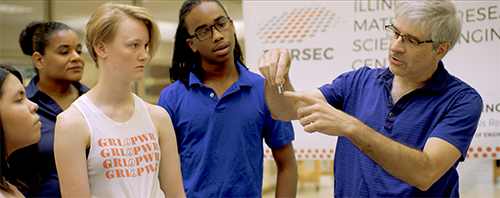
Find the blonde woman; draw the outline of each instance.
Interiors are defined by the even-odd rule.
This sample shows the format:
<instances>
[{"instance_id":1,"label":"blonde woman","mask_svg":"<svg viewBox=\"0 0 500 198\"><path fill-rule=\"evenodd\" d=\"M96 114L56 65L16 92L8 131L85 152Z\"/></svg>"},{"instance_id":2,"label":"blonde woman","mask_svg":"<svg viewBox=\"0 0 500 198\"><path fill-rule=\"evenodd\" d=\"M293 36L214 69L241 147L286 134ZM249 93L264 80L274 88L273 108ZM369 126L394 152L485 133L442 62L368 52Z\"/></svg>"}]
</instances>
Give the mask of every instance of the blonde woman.
<instances>
[{"instance_id":1,"label":"blonde woman","mask_svg":"<svg viewBox=\"0 0 500 198\"><path fill-rule=\"evenodd\" d=\"M78 196L95 197L183 197L184 195L174 131L171 122L164 122L170 119L168 114L163 108L147 103L131 92L131 83L142 79L144 69L149 59L154 56L160 42L158 26L145 8L121 4L107 3L98 8L87 24L85 34L85 41L90 54L100 71L100 77L95 87L75 101L71 107L58 116L55 131L55 157L60 179L61 193L63 197L73 197Z\"/></svg>"}]
</instances>

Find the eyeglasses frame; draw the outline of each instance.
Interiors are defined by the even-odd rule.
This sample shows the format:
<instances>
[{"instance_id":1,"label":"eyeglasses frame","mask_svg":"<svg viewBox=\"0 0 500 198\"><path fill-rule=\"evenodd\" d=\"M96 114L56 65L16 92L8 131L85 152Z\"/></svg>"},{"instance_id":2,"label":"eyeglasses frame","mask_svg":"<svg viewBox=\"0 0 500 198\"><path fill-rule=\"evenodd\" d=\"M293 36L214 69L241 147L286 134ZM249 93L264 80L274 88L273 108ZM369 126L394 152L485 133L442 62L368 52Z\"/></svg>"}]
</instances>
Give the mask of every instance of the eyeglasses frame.
<instances>
[{"instance_id":1,"label":"eyeglasses frame","mask_svg":"<svg viewBox=\"0 0 500 198\"><path fill-rule=\"evenodd\" d=\"M228 29L229 29L230 25L229 27L223 30L219 30L216 26L219 22L224 20L227 19L232 25L233 21L229 18L231 17L226 16L218 20L213 24L207 27L202 28L197 31L192 35L189 35L189 38L193 38L195 37L201 42L202 42L212 37L213 35L213 29L214 27L217 31L222 32ZM198 36L198 32L204 29L209 29L211 32L211 36L206 38L206 39L201 40Z\"/></svg>"},{"instance_id":2,"label":"eyeglasses frame","mask_svg":"<svg viewBox=\"0 0 500 198\"><path fill-rule=\"evenodd\" d=\"M415 40L416 40L417 44L418 47L420 44L427 43L434 43L434 41L433 40L421 41L419 41L421 40L412 36L404 35L399 32L398 31L394 26L395 25L391 24L389 25L385 25L385 30L387 31L388 29L392 31L393 33L397 35L396 39L394 40L396 40L400 37L404 38L406 36L407 38L411 38Z\"/></svg>"}]
</instances>

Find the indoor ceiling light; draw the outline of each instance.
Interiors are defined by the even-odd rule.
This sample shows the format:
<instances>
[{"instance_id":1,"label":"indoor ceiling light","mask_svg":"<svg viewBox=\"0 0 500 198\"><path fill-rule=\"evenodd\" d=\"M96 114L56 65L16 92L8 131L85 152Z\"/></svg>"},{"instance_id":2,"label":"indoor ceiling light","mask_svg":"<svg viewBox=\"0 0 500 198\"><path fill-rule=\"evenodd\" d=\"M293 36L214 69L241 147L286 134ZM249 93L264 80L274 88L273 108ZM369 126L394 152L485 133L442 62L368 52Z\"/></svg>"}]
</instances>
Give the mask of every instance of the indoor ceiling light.
<instances>
[{"instance_id":1,"label":"indoor ceiling light","mask_svg":"<svg viewBox=\"0 0 500 198\"><path fill-rule=\"evenodd\" d=\"M12 15L17 14L21 14L32 13L34 9L35 8L25 6L13 5L0 3L0 14L10 14Z\"/></svg>"}]
</instances>

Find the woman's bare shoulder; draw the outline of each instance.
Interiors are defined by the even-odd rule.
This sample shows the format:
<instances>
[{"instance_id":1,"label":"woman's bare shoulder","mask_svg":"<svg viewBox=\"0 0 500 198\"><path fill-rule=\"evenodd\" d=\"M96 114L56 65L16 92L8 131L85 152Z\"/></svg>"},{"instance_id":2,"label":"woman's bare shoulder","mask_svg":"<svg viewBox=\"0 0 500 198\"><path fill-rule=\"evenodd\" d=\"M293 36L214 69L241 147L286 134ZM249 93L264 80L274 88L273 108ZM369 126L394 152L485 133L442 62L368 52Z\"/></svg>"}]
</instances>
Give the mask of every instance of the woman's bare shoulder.
<instances>
[{"instance_id":1,"label":"woman's bare shoulder","mask_svg":"<svg viewBox=\"0 0 500 198\"><path fill-rule=\"evenodd\" d=\"M158 119L170 119L170 117L166 110L164 108L157 105L152 104L145 102L148 109L150 115L153 120Z\"/></svg>"},{"instance_id":2,"label":"woman's bare shoulder","mask_svg":"<svg viewBox=\"0 0 500 198\"><path fill-rule=\"evenodd\" d=\"M70 106L70 107L61 113L57 116L56 125L57 128L65 129L68 128L73 129L77 129L74 127L81 128L79 129L88 128L87 123L81 111L74 106Z\"/></svg>"}]
</instances>

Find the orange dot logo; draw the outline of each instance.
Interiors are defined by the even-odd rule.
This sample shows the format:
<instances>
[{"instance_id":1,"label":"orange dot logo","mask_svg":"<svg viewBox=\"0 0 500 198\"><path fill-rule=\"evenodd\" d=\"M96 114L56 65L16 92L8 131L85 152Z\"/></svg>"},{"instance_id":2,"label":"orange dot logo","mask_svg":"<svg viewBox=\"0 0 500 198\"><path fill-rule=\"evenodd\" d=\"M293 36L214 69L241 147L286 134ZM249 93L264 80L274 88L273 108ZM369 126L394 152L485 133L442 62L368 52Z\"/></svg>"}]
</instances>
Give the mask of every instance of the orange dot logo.
<instances>
[{"instance_id":1,"label":"orange dot logo","mask_svg":"<svg viewBox=\"0 0 500 198\"><path fill-rule=\"evenodd\" d=\"M257 30L256 35L265 43L273 43L277 42L282 43L286 42L289 43L297 43L306 42L306 38L315 38L319 34L328 33L327 31L336 27L335 24L339 23L339 20L334 20L338 18L335 13L328 10L323 6L319 4L314 3L308 5L303 8L297 8L290 12L283 12L278 16L274 16L268 19L266 22L259 24L260 28L254 28ZM277 34L281 31L287 31L291 29L311 29L311 32L301 33L295 36L289 32L290 36L275 37L277 36L268 37L273 34ZM327 25L320 25L325 23Z\"/></svg>"}]
</instances>

